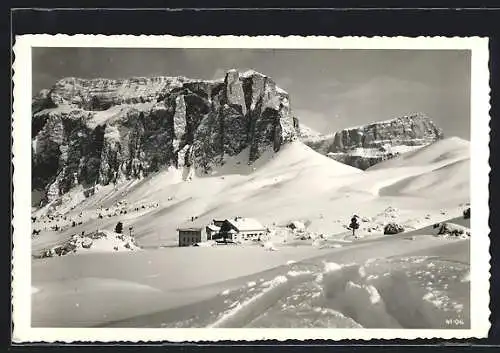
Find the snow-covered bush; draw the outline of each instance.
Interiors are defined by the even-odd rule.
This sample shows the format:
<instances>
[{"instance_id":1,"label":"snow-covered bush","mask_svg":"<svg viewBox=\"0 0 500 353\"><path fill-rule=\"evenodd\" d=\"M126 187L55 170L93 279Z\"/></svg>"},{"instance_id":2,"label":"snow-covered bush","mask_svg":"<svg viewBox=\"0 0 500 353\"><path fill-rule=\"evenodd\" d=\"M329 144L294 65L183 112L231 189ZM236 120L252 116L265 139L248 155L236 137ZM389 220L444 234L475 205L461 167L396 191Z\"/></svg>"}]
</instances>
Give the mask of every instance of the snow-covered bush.
<instances>
[{"instance_id":1,"label":"snow-covered bush","mask_svg":"<svg viewBox=\"0 0 500 353\"><path fill-rule=\"evenodd\" d=\"M404 227L396 223L388 223L384 228L384 234L388 235L397 234L405 231Z\"/></svg>"},{"instance_id":2,"label":"snow-covered bush","mask_svg":"<svg viewBox=\"0 0 500 353\"><path fill-rule=\"evenodd\" d=\"M41 257L63 256L65 255L93 251L103 252L110 251L130 251L139 250L140 248L136 243L134 238L125 234L120 234L104 230L103 231L95 232L85 235L74 235L64 243L50 249L45 250L41 255Z\"/></svg>"},{"instance_id":3,"label":"snow-covered bush","mask_svg":"<svg viewBox=\"0 0 500 353\"><path fill-rule=\"evenodd\" d=\"M292 221L286 226L289 228L296 231L300 232L304 231L306 227L304 223L300 221Z\"/></svg>"}]
</instances>

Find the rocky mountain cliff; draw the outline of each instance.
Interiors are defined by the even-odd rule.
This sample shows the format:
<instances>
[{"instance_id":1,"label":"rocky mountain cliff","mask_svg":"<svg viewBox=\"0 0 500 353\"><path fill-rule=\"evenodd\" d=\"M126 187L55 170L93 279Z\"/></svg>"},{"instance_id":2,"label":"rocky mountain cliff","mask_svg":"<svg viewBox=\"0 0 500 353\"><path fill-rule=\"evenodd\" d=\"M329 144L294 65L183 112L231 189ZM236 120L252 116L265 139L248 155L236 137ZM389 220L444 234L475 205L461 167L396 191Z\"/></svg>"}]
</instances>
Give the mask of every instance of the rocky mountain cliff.
<instances>
[{"instance_id":1,"label":"rocky mountain cliff","mask_svg":"<svg viewBox=\"0 0 500 353\"><path fill-rule=\"evenodd\" d=\"M292 115L288 94L277 86L271 78L254 71L248 71L240 74L237 70L229 70L223 79L211 81L197 80L180 77L131 78L122 80L66 78L59 81L51 88L40 92L32 101L32 190L43 190L45 201L50 201L69 190L73 185L80 184L89 187L98 183L104 185L126 178L133 178L153 172L164 166L182 167L185 179L194 173L210 173L213 168L222 163L225 156L233 156L249 148L249 163L253 163L268 147L278 151L281 145L298 138L298 120Z\"/></svg>"},{"instance_id":2,"label":"rocky mountain cliff","mask_svg":"<svg viewBox=\"0 0 500 353\"><path fill-rule=\"evenodd\" d=\"M300 133L302 141L313 149L338 161L364 170L375 164L398 155L424 146L443 138L443 131L436 126L428 116L419 113L385 121L372 123L367 125L345 129L329 135L312 136L308 131Z\"/></svg>"}]
</instances>

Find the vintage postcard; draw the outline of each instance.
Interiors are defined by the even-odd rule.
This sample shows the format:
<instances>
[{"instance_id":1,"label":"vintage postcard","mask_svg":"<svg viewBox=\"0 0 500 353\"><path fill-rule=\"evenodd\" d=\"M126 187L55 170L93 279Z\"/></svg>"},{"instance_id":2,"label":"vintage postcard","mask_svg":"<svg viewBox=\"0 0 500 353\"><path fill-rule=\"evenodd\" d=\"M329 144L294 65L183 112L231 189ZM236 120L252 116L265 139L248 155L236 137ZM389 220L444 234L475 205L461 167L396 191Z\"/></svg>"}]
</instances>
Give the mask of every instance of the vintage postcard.
<instances>
[{"instance_id":1,"label":"vintage postcard","mask_svg":"<svg viewBox=\"0 0 500 353\"><path fill-rule=\"evenodd\" d=\"M14 185L13 304L14 338L15 342L136 341L239 341L304 339L443 338L486 337L489 327L489 236L488 219L489 97L488 42L487 38L321 37L184 37L162 36L27 35L15 37L13 141Z\"/></svg>"}]
</instances>

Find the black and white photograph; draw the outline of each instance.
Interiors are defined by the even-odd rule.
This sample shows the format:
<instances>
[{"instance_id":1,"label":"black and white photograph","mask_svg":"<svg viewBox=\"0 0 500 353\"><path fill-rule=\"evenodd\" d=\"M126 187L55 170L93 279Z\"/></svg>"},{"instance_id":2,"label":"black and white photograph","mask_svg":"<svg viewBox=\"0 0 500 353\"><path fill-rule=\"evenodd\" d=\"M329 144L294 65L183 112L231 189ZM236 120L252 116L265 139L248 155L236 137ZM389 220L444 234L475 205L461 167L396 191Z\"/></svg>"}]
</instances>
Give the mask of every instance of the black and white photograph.
<instances>
[{"instance_id":1,"label":"black and white photograph","mask_svg":"<svg viewBox=\"0 0 500 353\"><path fill-rule=\"evenodd\" d=\"M277 329L349 329L320 331L322 337L408 337L466 337L486 335L488 328L488 91L487 40L455 39L422 38L385 41L381 38L361 39L315 46L313 41L262 39L263 46L244 44L247 37L232 42L193 36L185 47L158 38L158 47L136 41L128 47L113 43L113 37L99 36L103 45L85 45L71 37L27 36L18 48L17 84L14 119L14 162L27 168L16 168L14 280L20 285L13 291L24 314L20 326L37 332L72 332L121 332L112 329L154 329L168 339L184 329L207 329L187 336L192 340L217 333L217 329L262 329L260 338ZM222 337L241 337L235 332ZM291 337L281 330L280 337Z\"/></svg>"}]
</instances>

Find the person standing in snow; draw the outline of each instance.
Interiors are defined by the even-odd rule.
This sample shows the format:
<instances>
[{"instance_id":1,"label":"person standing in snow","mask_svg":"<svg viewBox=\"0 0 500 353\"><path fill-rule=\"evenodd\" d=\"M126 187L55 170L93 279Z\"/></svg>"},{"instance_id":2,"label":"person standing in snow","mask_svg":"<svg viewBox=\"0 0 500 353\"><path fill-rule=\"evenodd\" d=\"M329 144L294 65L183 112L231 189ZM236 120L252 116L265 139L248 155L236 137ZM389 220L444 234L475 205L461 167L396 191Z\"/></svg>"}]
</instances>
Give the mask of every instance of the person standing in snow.
<instances>
[{"instance_id":1,"label":"person standing in snow","mask_svg":"<svg viewBox=\"0 0 500 353\"><path fill-rule=\"evenodd\" d=\"M358 217L357 215L353 215L352 219L351 217L351 222L349 226L352 230L353 237L355 237L356 239L355 232L355 231L359 228Z\"/></svg>"}]
</instances>

